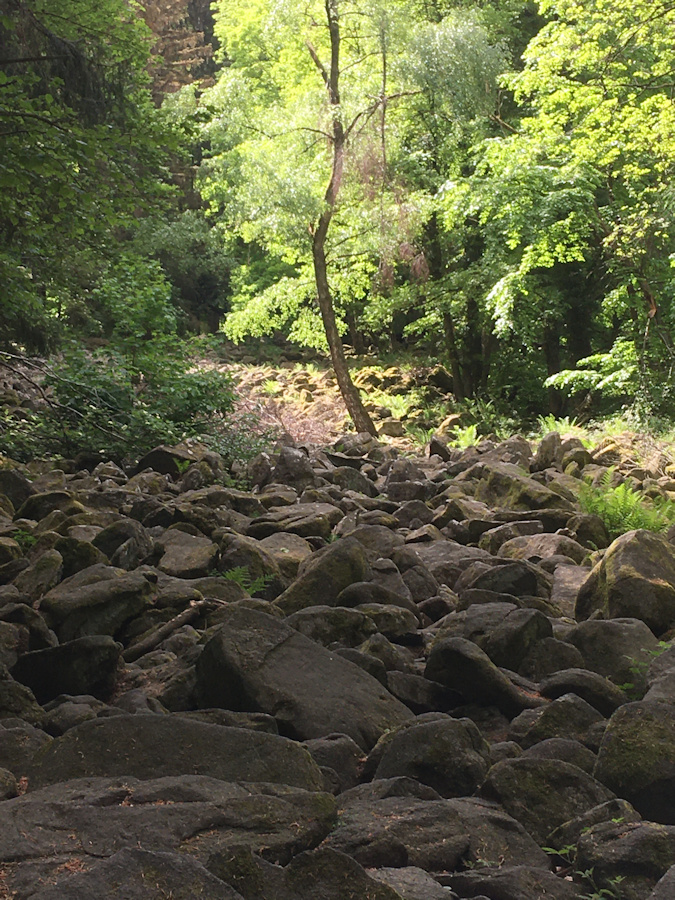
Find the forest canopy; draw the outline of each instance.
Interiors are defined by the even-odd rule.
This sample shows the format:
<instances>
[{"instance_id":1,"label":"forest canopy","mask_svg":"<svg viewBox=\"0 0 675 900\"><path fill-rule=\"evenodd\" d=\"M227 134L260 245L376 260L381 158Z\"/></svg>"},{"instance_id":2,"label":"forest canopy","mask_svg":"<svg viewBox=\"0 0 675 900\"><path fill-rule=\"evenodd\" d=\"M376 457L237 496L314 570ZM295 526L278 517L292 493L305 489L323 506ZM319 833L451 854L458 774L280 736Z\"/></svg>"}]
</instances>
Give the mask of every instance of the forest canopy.
<instances>
[{"instance_id":1,"label":"forest canopy","mask_svg":"<svg viewBox=\"0 0 675 900\"><path fill-rule=\"evenodd\" d=\"M348 407L360 430L371 430L349 377L344 351L406 354L447 365L458 402L487 401L523 420L545 412L597 414L622 407L672 418L675 308L673 163L675 159L675 9L663 0L539 0L219 0L213 6L218 54L214 77L153 102L148 75L153 43L139 3L119 0L0 0L0 342L6 350L44 353L85 337L111 343L127 353L155 337L221 330L230 341L281 339L330 354Z\"/></svg>"}]
</instances>

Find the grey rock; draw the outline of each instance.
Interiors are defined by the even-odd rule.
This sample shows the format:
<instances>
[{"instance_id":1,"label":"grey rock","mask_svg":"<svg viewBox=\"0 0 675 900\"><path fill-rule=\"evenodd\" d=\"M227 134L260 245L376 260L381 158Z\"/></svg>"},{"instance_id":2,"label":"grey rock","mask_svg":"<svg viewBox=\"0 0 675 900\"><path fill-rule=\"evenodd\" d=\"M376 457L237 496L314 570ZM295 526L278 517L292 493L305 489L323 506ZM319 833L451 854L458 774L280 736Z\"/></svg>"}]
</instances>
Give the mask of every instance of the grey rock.
<instances>
[{"instance_id":1,"label":"grey rock","mask_svg":"<svg viewBox=\"0 0 675 900\"><path fill-rule=\"evenodd\" d=\"M93 635L80 638L52 647L27 653L22 656L12 670L13 677L32 690L37 700L42 704L54 699L61 694L91 694L99 699L108 700L116 683L121 646L108 635Z\"/></svg>"},{"instance_id":2,"label":"grey rock","mask_svg":"<svg viewBox=\"0 0 675 900\"><path fill-rule=\"evenodd\" d=\"M515 686L491 661L487 655L472 642L462 638L451 638L440 641L434 645L429 656L424 676L462 694L468 702L496 706L508 717L514 717L525 709L536 707L545 702L541 698L529 695Z\"/></svg>"},{"instance_id":3,"label":"grey rock","mask_svg":"<svg viewBox=\"0 0 675 900\"><path fill-rule=\"evenodd\" d=\"M318 645L282 621L252 610L230 608L224 612L222 625L206 645L197 663L198 689L206 704L234 709L263 711L275 716L282 732L302 741L336 732L348 734L362 747L369 749L385 730L396 726L411 717L411 712L383 688L381 684L358 667Z\"/></svg>"},{"instance_id":4,"label":"grey rock","mask_svg":"<svg viewBox=\"0 0 675 900\"><path fill-rule=\"evenodd\" d=\"M669 825L675 825L675 707L668 703L648 701L627 704L616 711L609 721L600 747L594 776L619 796L627 800L647 819Z\"/></svg>"},{"instance_id":5,"label":"grey rock","mask_svg":"<svg viewBox=\"0 0 675 900\"><path fill-rule=\"evenodd\" d=\"M384 745L374 778L387 778L401 776L411 777L434 788L442 797L460 797L472 794L482 782L489 768L489 746L484 740L475 724L468 719L455 719L449 716L439 716L430 721L417 720L407 723L381 739Z\"/></svg>"},{"instance_id":6,"label":"grey rock","mask_svg":"<svg viewBox=\"0 0 675 900\"><path fill-rule=\"evenodd\" d=\"M556 827L602 803L614 798L614 794L588 774L574 765L558 760L529 758L524 756L519 758L504 760L493 766L480 790L481 796L499 802L508 813L520 822L540 846L544 846L550 833Z\"/></svg>"},{"instance_id":7,"label":"grey rock","mask_svg":"<svg viewBox=\"0 0 675 900\"><path fill-rule=\"evenodd\" d=\"M145 779L169 775L199 774L225 781L263 781L315 790L321 789L323 782L318 768L305 748L285 738L263 732L210 724L172 714L168 715L124 715L87 721L55 739L32 759L29 769L30 784L35 788L74 778L127 775Z\"/></svg>"}]
</instances>

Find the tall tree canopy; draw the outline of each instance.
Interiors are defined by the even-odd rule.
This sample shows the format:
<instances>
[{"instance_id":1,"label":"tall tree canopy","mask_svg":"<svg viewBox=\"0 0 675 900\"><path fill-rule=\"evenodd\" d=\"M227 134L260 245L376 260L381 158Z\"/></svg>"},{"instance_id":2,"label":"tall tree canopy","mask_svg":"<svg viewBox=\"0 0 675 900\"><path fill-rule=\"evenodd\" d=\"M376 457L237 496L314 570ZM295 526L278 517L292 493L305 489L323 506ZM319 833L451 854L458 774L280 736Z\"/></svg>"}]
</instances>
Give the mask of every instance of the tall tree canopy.
<instances>
[{"instance_id":1,"label":"tall tree canopy","mask_svg":"<svg viewBox=\"0 0 675 900\"><path fill-rule=\"evenodd\" d=\"M156 193L157 175L166 158L167 133L162 129L147 88L148 33L135 3L124 0L0 0L0 281L3 285L0 341L17 336L38 347L46 341L49 316L82 278L82 268L92 267L91 249L101 253L115 230L133 223L135 214Z\"/></svg>"},{"instance_id":2,"label":"tall tree canopy","mask_svg":"<svg viewBox=\"0 0 675 900\"><path fill-rule=\"evenodd\" d=\"M504 78L524 113L515 123L516 133L484 143L472 176L446 186L446 226L453 229L470 214L479 224L485 248L481 264L493 277L485 302L499 336L519 335L527 346L544 348L551 384L624 392L641 356L644 384L667 380L674 361L671 334L675 314L672 260L674 245L672 175L675 162L675 108L673 104L675 49L672 40L675 12L671 4L657 0L618 3L607 0L541 0L540 10L550 20L527 45L524 70ZM574 364L584 357L579 370L555 375L564 363ZM608 349L614 340L614 352L588 359L593 350Z\"/></svg>"},{"instance_id":3,"label":"tall tree canopy","mask_svg":"<svg viewBox=\"0 0 675 900\"><path fill-rule=\"evenodd\" d=\"M349 379L340 337L356 304L373 290L390 261L402 255L423 265L415 243L430 212L431 195L405 175L409 159L405 139L422 102L450 123L486 107L499 69L500 53L492 47L476 14L440 17L440 21L425 21L412 3L369 0L310 0L306 3L223 0L218 5L217 31L227 62L217 85L202 101L214 111L207 131L212 156L204 168L203 192L222 225L249 246L258 245L278 259L284 273L267 284L245 283L226 330L235 338L246 333L266 333L291 321L290 336L311 344L323 336L329 347L339 383L349 411L359 429L374 430Z\"/></svg>"}]
</instances>

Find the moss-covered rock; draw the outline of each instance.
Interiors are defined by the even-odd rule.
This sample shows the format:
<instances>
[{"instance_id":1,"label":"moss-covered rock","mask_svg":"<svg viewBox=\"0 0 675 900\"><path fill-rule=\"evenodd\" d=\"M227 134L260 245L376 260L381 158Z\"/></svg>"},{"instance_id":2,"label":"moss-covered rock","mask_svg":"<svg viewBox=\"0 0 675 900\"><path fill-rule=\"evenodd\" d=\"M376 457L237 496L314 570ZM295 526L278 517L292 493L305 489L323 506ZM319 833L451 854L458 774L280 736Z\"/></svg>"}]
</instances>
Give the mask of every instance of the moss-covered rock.
<instances>
[{"instance_id":1,"label":"moss-covered rock","mask_svg":"<svg viewBox=\"0 0 675 900\"><path fill-rule=\"evenodd\" d=\"M573 504L559 493L548 488L531 478L515 465L508 463L493 463L485 466L475 492L476 499L492 506L515 510L531 510L553 508L573 511Z\"/></svg>"},{"instance_id":2,"label":"moss-covered rock","mask_svg":"<svg viewBox=\"0 0 675 900\"><path fill-rule=\"evenodd\" d=\"M669 703L642 701L625 705L615 712L608 724L599 751L595 772L595 776L617 794L627 800L648 820L675 826L675 708Z\"/></svg>"},{"instance_id":3,"label":"moss-covered rock","mask_svg":"<svg viewBox=\"0 0 675 900\"><path fill-rule=\"evenodd\" d=\"M44 719L44 711L37 703L32 691L11 677L6 667L0 665L0 719L17 718L39 727Z\"/></svg>"},{"instance_id":4,"label":"moss-covered rock","mask_svg":"<svg viewBox=\"0 0 675 900\"><path fill-rule=\"evenodd\" d=\"M383 732L400 724L413 715L373 678L356 666L299 633L284 622L263 613L238 606L226 609L221 617L222 625L208 642L197 661L198 689L203 705L240 710L258 710L274 715L282 732L301 740L324 736L334 732L347 734L362 747L368 749L373 746Z\"/></svg>"},{"instance_id":5,"label":"moss-covered rock","mask_svg":"<svg viewBox=\"0 0 675 900\"><path fill-rule=\"evenodd\" d=\"M471 795L482 782L489 768L489 746L482 737L476 725L470 719L455 719L449 716L435 715L432 719L414 720L401 726L393 735L384 737L385 743L374 778L388 778L402 776L413 778L432 787L443 797L458 797Z\"/></svg>"},{"instance_id":6,"label":"moss-covered rock","mask_svg":"<svg viewBox=\"0 0 675 900\"><path fill-rule=\"evenodd\" d=\"M507 812L520 822L540 845L544 845L551 831L565 822L613 798L613 793L588 774L574 765L558 760L540 759L521 757L517 759L502 760L491 768L480 790L481 797L498 801Z\"/></svg>"},{"instance_id":7,"label":"moss-covered rock","mask_svg":"<svg viewBox=\"0 0 675 900\"><path fill-rule=\"evenodd\" d=\"M340 592L350 584L369 580L371 573L365 549L359 541L352 537L345 537L309 557L301 567L298 578L274 601L287 614L309 606L324 605L334 605Z\"/></svg>"},{"instance_id":8,"label":"moss-covered rock","mask_svg":"<svg viewBox=\"0 0 675 900\"><path fill-rule=\"evenodd\" d=\"M595 890L609 892L602 896L611 897L618 889L621 900L646 900L657 883L675 863L675 828L648 822L618 822L610 821L596 825L581 836L578 844L575 864L579 871L591 871Z\"/></svg>"},{"instance_id":9,"label":"moss-covered rock","mask_svg":"<svg viewBox=\"0 0 675 900\"><path fill-rule=\"evenodd\" d=\"M638 618L645 622L658 637L675 626L675 548L664 536L647 531L631 531L616 539L607 550L602 560L591 572L578 593L575 612L577 620L588 619L592 614L598 612L606 619L625 617Z\"/></svg>"}]
</instances>

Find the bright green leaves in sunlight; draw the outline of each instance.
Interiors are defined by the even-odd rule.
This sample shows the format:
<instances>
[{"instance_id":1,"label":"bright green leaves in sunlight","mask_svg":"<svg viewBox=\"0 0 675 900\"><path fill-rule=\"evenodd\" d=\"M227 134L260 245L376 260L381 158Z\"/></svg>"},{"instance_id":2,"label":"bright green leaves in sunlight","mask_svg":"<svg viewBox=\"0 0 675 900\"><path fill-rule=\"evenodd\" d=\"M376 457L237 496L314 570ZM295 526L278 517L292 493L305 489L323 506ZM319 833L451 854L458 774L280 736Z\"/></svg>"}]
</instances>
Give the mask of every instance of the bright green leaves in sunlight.
<instances>
[{"instance_id":1,"label":"bright green leaves in sunlight","mask_svg":"<svg viewBox=\"0 0 675 900\"><path fill-rule=\"evenodd\" d=\"M61 306L61 298L69 295L83 268L92 267L92 258L110 239L111 229L130 226L144 206L157 203L162 187L158 175L166 159L166 145L172 141L151 102L145 69L149 53L148 32L135 4L120 0L12 0L0 25L0 44L3 48L0 78L0 281L6 289L1 308L0 342L14 339L39 349L49 342L50 325Z\"/></svg>"},{"instance_id":2,"label":"bright green leaves in sunlight","mask_svg":"<svg viewBox=\"0 0 675 900\"><path fill-rule=\"evenodd\" d=\"M413 146L425 125L445 131L443 141L458 141L457 123L484 114L494 103L497 76L504 63L500 38L491 43L476 11L447 9L444 16L428 18L416 3L399 0L342 0L337 4L340 26L340 103L331 107L325 81L331 66L331 44L323 0L253 0L219 0L216 29L226 63L215 86L204 93L200 104L211 113L204 130L210 151L201 168L201 189L216 224L245 250L241 268L233 277L235 292L225 329L234 340L279 329L292 339L311 346L325 346L311 275L312 230L322 213L333 164L333 116L337 114L347 137L339 196L326 248L331 283L340 330L348 314L359 319L381 290L392 288L387 272L421 254L421 236L434 208L438 175L425 138ZM264 253L268 265L280 273L271 284L249 277L251 255Z\"/></svg>"},{"instance_id":3,"label":"bright green leaves in sunlight","mask_svg":"<svg viewBox=\"0 0 675 900\"><path fill-rule=\"evenodd\" d=\"M492 286L484 300L498 334L520 336L525 346L544 348L550 373L564 366L566 370L546 383L569 390L579 384L629 401L640 391L652 389L675 362L670 335L675 324L675 281L669 261L675 252L672 179L675 162L675 42L675 8L663 0L541 0L540 11L549 20L524 50L524 68L501 79L523 110L508 132L486 142L477 150L475 168L469 177L448 182L443 198L446 228L455 228L470 214L479 225L484 244L483 267L492 271ZM635 347L631 364L625 364L626 341ZM613 302L619 294L625 299L620 311ZM579 376L570 375L579 359Z\"/></svg>"}]
</instances>

